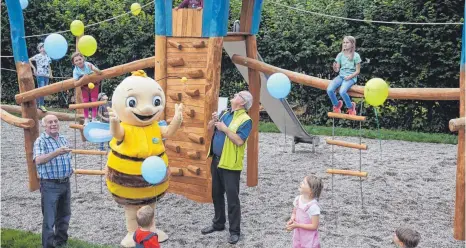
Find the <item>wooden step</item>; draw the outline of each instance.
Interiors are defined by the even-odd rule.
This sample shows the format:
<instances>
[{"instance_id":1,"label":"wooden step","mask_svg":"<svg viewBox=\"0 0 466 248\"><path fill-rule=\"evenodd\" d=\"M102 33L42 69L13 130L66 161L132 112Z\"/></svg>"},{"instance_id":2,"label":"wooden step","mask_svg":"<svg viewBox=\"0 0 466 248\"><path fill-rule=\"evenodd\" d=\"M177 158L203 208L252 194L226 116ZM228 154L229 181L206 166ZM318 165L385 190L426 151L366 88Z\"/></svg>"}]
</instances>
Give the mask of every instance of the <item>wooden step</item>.
<instances>
[{"instance_id":1,"label":"wooden step","mask_svg":"<svg viewBox=\"0 0 466 248\"><path fill-rule=\"evenodd\" d=\"M93 170L79 169L75 169L74 172L74 174L89 175L105 175L105 171L103 170Z\"/></svg>"},{"instance_id":2,"label":"wooden step","mask_svg":"<svg viewBox=\"0 0 466 248\"><path fill-rule=\"evenodd\" d=\"M364 144L359 144L348 142L336 140L326 139L326 143L331 145L335 145L349 148L353 148L363 150L367 150L368 148L368 146Z\"/></svg>"},{"instance_id":3,"label":"wooden step","mask_svg":"<svg viewBox=\"0 0 466 248\"><path fill-rule=\"evenodd\" d=\"M75 154L92 155L106 155L107 153L107 151L93 150L86 150L74 149L70 151Z\"/></svg>"},{"instance_id":4,"label":"wooden step","mask_svg":"<svg viewBox=\"0 0 466 248\"><path fill-rule=\"evenodd\" d=\"M363 116L352 115L340 113L328 112L328 117L331 118L345 119L349 120L360 121L365 121L367 117Z\"/></svg>"},{"instance_id":5,"label":"wooden step","mask_svg":"<svg viewBox=\"0 0 466 248\"><path fill-rule=\"evenodd\" d=\"M332 169L327 169L327 173L331 174L335 174L351 176L363 177L367 177L368 173L369 172L357 171L346 170Z\"/></svg>"},{"instance_id":6,"label":"wooden step","mask_svg":"<svg viewBox=\"0 0 466 248\"><path fill-rule=\"evenodd\" d=\"M77 129L82 130L84 129L84 126L79 124L70 124L69 127L73 129Z\"/></svg>"},{"instance_id":7,"label":"wooden step","mask_svg":"<svg viewBox=\"0 0 466 248\"><path fill-rule=\"evenodd\" d=\"M108 102L106 101L99 101L95 102L91 102L76 104L71 104L69 105L69 109L82 109L96 107L103 105L104 105Z\"/></svg>"}]
</instances>

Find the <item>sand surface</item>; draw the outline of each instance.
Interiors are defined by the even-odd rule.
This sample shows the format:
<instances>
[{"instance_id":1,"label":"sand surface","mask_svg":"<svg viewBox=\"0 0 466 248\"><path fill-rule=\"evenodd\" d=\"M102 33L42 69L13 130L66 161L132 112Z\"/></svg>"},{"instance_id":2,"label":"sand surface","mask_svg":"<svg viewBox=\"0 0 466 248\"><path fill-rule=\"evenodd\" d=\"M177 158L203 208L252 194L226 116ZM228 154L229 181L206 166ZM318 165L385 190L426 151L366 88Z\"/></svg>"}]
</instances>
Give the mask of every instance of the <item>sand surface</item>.
<instances>
[{"instance_id":1,"label":"sand surface","mask_svg":"<svg viewBox=\"0 0 466 248\"><path fill-rule=\"evenodd\" d=\"M240 195L242 207L242 236L237 247L291 247L291 233L283 229L291 212L293 200L298 193L298 185L307 174L316 174L324 179L324 188L320 201L322 212L319 230L322 247L393 247L392 240L394 230L401 225L407 225L419 231L423 237L419 247L464 247L465 243L454 240L452 236L455 190L456 157L457 147L452 145L390 141L382 141L382 154L377 140L362 139L370 148L362 153L362 170L368 172L369 176L362 180L363 206L361 199L361 183L359 178L334 175L332 191L332 177L324 172L332 166L331 147L321 141L314 154L309 144L297 144L296 153L291 153L291 138L282 134L260 133L259 185L255 187L246 187L246 169L242 172ZM1 226L40 233L42 220L39 191L30 193L27 188L27 173L24 148L23 130L1 122ZM120 241L126 233L123 209L114 202L100 176L78 176L76 181L72 179L72 215L69 232L72 238L118 247ZM160 228L170 235L170 239L161 247L236 247L225 243L229 236L227 231L201 236L200 229L210 224L213 216L213 204L200 204L175 194L168 194L159 203L157 209L157 222ZM359 170L360 151L344 148L335 148L333 167L340 169ZM101 169L101 156L89 156L77 155L78 168ZM69 122L62 122L62 132L74 146L75 132L67 127ZM78 135L77 148L94 149L93 145L80 143ZM359 138L337 137L335 138L352 142L359 142Z\"/></svg>"}]
</instances>

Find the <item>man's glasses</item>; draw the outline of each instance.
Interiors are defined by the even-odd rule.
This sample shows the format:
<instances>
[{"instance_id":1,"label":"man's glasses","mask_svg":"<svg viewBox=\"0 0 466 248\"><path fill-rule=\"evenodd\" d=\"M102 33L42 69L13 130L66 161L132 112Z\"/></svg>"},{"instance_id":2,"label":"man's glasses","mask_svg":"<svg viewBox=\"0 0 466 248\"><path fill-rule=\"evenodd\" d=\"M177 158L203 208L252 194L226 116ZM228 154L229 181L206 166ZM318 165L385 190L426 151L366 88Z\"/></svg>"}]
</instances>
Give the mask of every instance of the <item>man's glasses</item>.
<instances>
[{"instance_id":1,"label":"man's glasses","mask_svg":"<svg viewBox=\"0 0 466 248\"><path fill-rule=\"evenodd\" d=\"M236 93L235 96L238 96L242 98L244 102L247 102L245 98L239 93Z\"/></svg>"}]
</instances>

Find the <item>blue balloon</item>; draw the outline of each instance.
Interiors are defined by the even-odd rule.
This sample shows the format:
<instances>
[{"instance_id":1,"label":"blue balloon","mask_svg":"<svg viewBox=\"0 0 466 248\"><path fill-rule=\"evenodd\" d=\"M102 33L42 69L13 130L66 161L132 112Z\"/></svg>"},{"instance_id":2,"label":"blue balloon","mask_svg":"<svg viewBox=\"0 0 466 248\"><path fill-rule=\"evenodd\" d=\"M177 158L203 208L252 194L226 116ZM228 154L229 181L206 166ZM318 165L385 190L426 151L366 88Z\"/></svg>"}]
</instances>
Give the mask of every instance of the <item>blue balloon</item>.
<instances>
[{"instance_id":1,"label":"blue balloon","mask_svg":"<svg viewBox=\"0 0 466 248\"><path fill-rule=\"evenodd\" d=\"M165 164L164 160L157 156L152 156L147 158L143 161L141 170L143 178L149 183L152 184L158 184L163 181L165 177L167 172L167 168Z\"/></svg>"},{"instance_id":2,"label":"blue balloon","mask_svg":"<svg viewBox=\"0 0 466 248\"><path fill-rule=\"evenodd\" d=\"M290 80L285 74L281 73L275 73L269 77L267 81L267 87L268 91L272 97L279 99L285 98L289 93L291 89L291 84Z\"/></svg>"},{"instance_id":3,"label":"blue balloon","mask_svg":"<svg viewBox=\"0 0 466 248\"><path fill-rule=\"evenodd\" d=\"M27 8L28 4L28 0L20 0L20 4L22 9L25 10L23 9Z\"/></svg>"},{"instance_id":4,"label":"blue balloon","mask_svg":"<svg viewBox=\"0 0 466 248\"><path fill-rule=\"evenodd\" d=\"M45 39L44 46L46 52L49 57L56 60L60 59L65 56L68 48L68 44L66 40L62 35L53 33L55 34L51 34Z\"/></svg>"}]
</instances>

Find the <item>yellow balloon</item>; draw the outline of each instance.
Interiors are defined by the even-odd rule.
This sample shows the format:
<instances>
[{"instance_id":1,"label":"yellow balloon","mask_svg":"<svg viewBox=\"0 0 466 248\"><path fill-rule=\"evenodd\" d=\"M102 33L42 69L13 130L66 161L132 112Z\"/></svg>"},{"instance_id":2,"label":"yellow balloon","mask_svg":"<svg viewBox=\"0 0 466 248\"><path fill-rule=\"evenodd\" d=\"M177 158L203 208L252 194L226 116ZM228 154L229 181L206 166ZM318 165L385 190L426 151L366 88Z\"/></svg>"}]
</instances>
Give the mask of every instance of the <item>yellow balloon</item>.
<instances>
[{"instance_id":1,"label":"yellow balloon","mask_svg":"<svg viewBox=\"0 0 466 248\"><path fill-rule=\"evenodd\" d=\"M182 83L185 83L189 80L185 77L182 77L181 80Z\"/></svg>"},{"instance_id":2,"label":"yellow balloon","mask_svg":"<svg viewBox=\"0 0 466 248\"><path fill-rule=\"evenodd\" d=\"M378 106L383 104L387 98L388 96L388 89L389 89L388 85L383 79L379 78L373 78L366 83L364 90L364 96L367 103L373 106Z\"/></svg>"},{"instance_id":3,"label":"yellow balloon","mask_svg":"<svg viewBox=\"0 0 466 248\"><path fill-rule=\"evenodd\" d=\"M137 16L141 11L141 5L138 3L133 3L130 8L133 15Z\"/></svg>"},{"instance_id":4,"label":"yellow balloon","mask_svg":"<svg viewBox=\"0 0 466 248\"><path fill-rule=\"evenodd\" d=\"M82 21L78 20L74 20L71 24L70 26L70 30L74 36L81 36L84 32L84 25Z\"/></svg>"},{"instance_id":5,"label":"yellow balloon","mask_svg":"<svg viewBox=\"0 0 466 248\"><path fill-rule=\"evenodd\" d=\"M90 89L92 89L96 86L92 83L88 83L88 88Z\"/></svg>"},{"instance_id":6,"label":"yellow balloon","mask_svg":"<svg viewBox=\"0 0 466 248\"><path fill-rule=\"evenodd\" d=\"M89 35L84 35L86 36L81 37L78 42L78 48L81 54L82 54L85 56L91 56L96 52L97 48L97 43L94 37L93 37Z\"/></svg>"}]
</instances>

